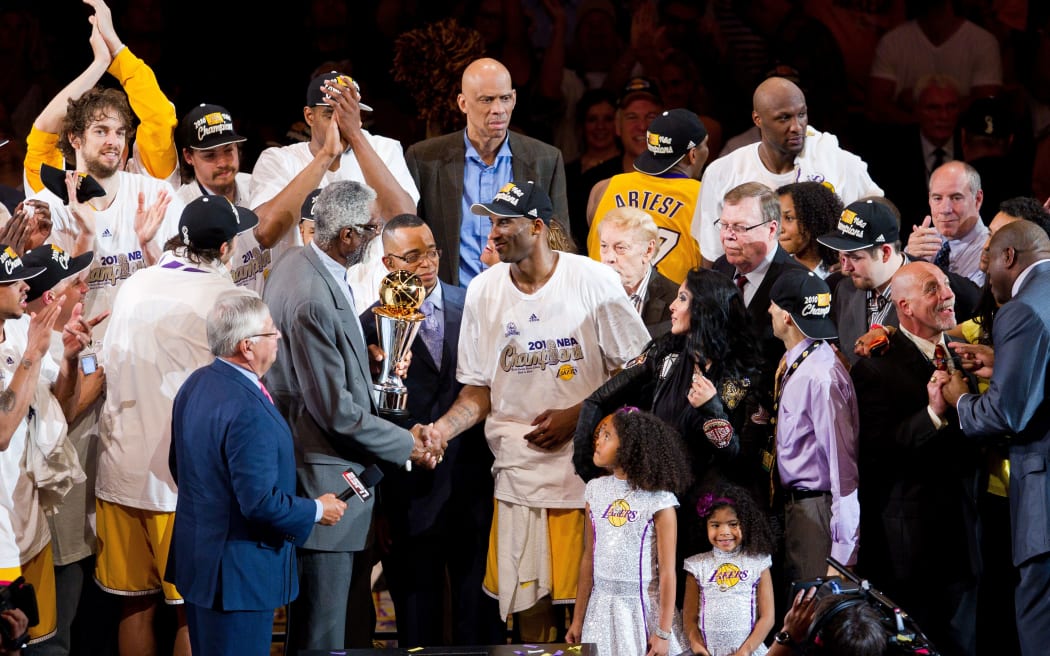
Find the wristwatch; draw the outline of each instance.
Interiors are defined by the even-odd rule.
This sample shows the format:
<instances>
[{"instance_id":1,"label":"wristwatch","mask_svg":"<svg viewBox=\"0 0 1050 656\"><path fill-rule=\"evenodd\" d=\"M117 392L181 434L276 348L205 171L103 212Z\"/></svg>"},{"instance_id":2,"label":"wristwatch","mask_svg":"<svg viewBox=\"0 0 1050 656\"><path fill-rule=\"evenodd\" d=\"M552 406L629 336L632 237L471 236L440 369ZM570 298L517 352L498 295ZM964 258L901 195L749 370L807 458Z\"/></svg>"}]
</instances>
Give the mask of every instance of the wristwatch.
<instances>
[{"instance_id":1,"label":"wristwatch","mask_svg":"<svg viewBox=\"0 0 1050 656\"><path fill-rule=\"evenodd\" d=\"M787 631L781 631L774 635L775 642L782 645L789 646L794 645L794 641L791 636Z\"/></svg>"}]
</instances>

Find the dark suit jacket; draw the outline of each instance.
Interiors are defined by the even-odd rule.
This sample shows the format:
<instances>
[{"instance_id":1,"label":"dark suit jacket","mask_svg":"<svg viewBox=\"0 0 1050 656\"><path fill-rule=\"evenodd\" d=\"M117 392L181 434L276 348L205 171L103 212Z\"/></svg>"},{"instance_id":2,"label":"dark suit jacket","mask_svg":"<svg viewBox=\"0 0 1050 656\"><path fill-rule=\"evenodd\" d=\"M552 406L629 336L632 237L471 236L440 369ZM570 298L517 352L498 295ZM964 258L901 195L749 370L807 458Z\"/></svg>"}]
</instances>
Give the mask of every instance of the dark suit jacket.
<instances>
[{"instance_id":1,"label":"dark suit jacket","mask_svg":"<svg viewBox=\"0 0 1050 656\"><path fill-rule=\"evenodd\" d=\"M662 275L653 268L647 288L647 297L641 311L641 317L650 335L654 339L670 331L670 305L677 296L679 285Z\"/></svg>"},{"instance_id":2,"label":"dark suit jacket","mask_svg":"<svg viewBox=\"0 0 1050 656\"><path fill-rule=\"evenodd\" d=\"M872 143L867 150L869 157L869 170L873 179L884 191L885 197L893 201L902 214L900 234L902 243L906 243L913 227L921 224L926 215L930 213L928 198L928 178L919 131L916 125L902 129L877 131L880 143ZM962 162L961 136L957 134L954 139L952 158Z\"/></svg>"},{"instance_id":3,"label":"dark suit jacket","mask_svg":"<svg viewBox=\"0 0 1050 656\"><path fill-rule=\"evenodd\" d=\"M203 607L232 611L274 609L297 597L298 585L293 544L304 544L313 527L316 508L314 500L295 496L295 465L292 437L287 424L263 393L232 366L218 360L196 371L188 378L175 397L169 462L173 476L180 487L167 575L187 602Z\"/></svg>"},{"instance_id":4,"label":"dark suit jacket","mask_svg":"<svg viewBox=\"0 0 1050 656\"><path fill-rule=\"evenodd\" d=\"M970 581L979 573L980 561L977 539L977 497L980 459L976 449L964 439L953 416L948 427L936 431L927 411L928 399L926 385L935 367L904 334L899 331L890 337L890 347L882 357L861 358L851 370L858 401L860 425L860 448L858 462L860 470L861 542L858 565L863 575L890 588L890 582L923 581L923 585L942 585L953 581Z\"/></svg>"},{"instance_id":5,"label":"dark suit jacket","mask_svg":"<svg viewBox=\"0 0 1050 656\"><path fill-rule=\"evenodd\" d=\"M341 473L350 466L358 474L367 466L379 460L401 465L409 459L414 443L410 432L377 416L372 394L372 381L358 316L311 246L290 250L270 273L264 294L276 327L282 332L277 359L264 380L279 410L292 427L296 448L299 484L306 495L315 498L327 492L341 493L348 486ZM353 497L340 522L332 527L317 526L304 547L327 551L359 551L365 547L373 510L374 496L363 502Z\"/></svg>"},{"instance_id":6,"label":"dark suit jacket","mask_svg":"<svg viewBox=\"0 0 1050 656\"><path fill-rule=\"evenodd\" d=\"M867 303L866 292L855 287L851 278L845 276L833 290L831 317L836 324L840 349L852 366L860 357L853 352L854 344L858 338L868 332L870 328L867 321ZM981 291L972 281L958 274L949 272L948 277L950 286L956 296L955 307L956 321L961 322L971 318L980 299ZM882 324L899 328L899 321L895 306L891 306ZM909 263L916 260L907 255Z\"/></svg>"},{"instance_id":7,"label":"dark suit jacket","mask_svg":"<svg viewBox=\"0 0 1050 656\"><path fill-rule=\"evenodd\" d=\"M763 363L760 383L758 387L759 401L768 410L772 405L771 401L776 370L780 360L785 352L783 342L773 334L771 318L768 312L770 301L770 291L774 282L783 271L790 268L805 269L778 244L776 252L770 266L747 308L762 351ZM713 269L722 273L732 279L736 271L723 254L713 265Z\"/></svg>"},{"instance_id":8,"label":"dark suit jacket","mask_svg":"<svg viewBox=\"0 0 1050 656\"><path fill-rule=\"evenodd\" d=\"M418 213L431 227L437 247L443 251L439 269L439 278L458 285L460 230L462 218L463 180L465 161L464 131L457 132L429 139L412 145L406 153L406 163L420 193ZM512 179L517 182L533 181L547 192L552 201L555 215L568 230L569 219L564 167L561 151L554 147L534 139L512 132L507 132L512 156Z\"/></svg>"},{"instance_id":9,"label":"dark suit jacket","mask_svg":"<svg viewBox=\"0 0 1050 656\"><path fill-rule=\"evenodd\" d=\"M961 428L969 437L994 438L1009 434L1010 484L1010 501L1014 564L1020 566L1030 559L1050 552L1050 477L1047 466L1050 461L1050 318L1050 264L1044 263L1031 272L1017 295L998 310L993 328L993 341L995 348L995 368L990 387L984 395L966 395L957 403Z\"/></svg>"},{"instance_id":10,"label":"dark suit jacket","mask_svg":"<svg viewBox=\"0 0 1050 656\"><path fill-rule=\"evenodd\" d=\"M433 470L414 468L410 473L394 466L384 467L384 478L381 484L383 504L395 535L415 536L434 529L441 530L439 524L445 512L459 512L464 508L446 510L456 492L467 491L468 498L480 486L480 498L491 499L493 482L489 472L493 459L481 431L483 422L449 442L441 465ZM407 405L408 415L393 421L407 428L417 423L427 424L440 418L454 402L462 386L456 379L459 335L466 290L440 282L442 292L444 321L442 362L435 362L421 337L417 336L411 347L412 363L404 380L408 393ZM366 342L370 344L378 343L374 315L370 308L360 315Z\"/></svg>"}]
</instances>

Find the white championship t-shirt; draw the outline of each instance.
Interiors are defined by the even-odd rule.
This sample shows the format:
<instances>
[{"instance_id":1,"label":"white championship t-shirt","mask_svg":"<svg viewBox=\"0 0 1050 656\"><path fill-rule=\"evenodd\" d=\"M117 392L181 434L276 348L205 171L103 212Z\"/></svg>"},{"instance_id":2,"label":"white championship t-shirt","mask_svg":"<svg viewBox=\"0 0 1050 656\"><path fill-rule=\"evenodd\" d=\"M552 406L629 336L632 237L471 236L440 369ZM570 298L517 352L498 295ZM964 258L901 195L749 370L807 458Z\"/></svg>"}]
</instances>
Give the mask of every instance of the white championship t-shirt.
<instances>
[{"instance_id":1,"label":"white championship t-shirt","mask_svg":"<svg viewBox=\"0 0 1050 656\"><path fill-rule=\"evenodd\" d=\"M525 294L512 283L509 264L500 263L481 273L468 285L460 335L457 377L462 384L490 387L491 411L485 426L487 440L494 455L495 498L515 504L546 508L583 508L584 483L574 472L572 440L551 452L532 445L522 437L534 429L530 422L545 410L566 408L581 402L645 347L650 337L613 270L584 256L560 252L554 274L535 294Z\"/></svg>"}]
</instances>

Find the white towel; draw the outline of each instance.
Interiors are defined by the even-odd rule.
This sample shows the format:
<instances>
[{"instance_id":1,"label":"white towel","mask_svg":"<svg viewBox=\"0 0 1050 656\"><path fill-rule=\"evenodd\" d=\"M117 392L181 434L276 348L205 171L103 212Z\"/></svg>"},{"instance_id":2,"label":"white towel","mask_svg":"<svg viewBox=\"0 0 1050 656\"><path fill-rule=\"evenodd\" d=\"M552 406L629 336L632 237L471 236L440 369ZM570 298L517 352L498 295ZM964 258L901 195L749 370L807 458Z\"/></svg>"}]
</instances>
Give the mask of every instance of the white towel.
<instances>
[{"instance_id":1,"label":"white towel","mask_svg":"<svg viewBox=\"0 0 1050 656\"><path fill-rule=\"evenodd\" d=\"M498 578L498 597L501 616L505 622L509 614L522 611L532 607L542 598L550 595L552 586L547 510L542 508L532 508L497 500Z\"/></svg>"}]
</instances>

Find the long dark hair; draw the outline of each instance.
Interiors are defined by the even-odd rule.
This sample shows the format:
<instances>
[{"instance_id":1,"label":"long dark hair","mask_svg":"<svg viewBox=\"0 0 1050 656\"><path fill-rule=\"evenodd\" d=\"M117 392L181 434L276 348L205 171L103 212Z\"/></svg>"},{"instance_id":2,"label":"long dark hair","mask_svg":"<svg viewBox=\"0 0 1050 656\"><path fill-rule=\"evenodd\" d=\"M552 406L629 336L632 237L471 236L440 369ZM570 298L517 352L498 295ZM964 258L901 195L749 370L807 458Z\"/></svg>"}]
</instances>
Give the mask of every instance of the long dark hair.
<instances>
[{"instance_id":1,"label":"long dark hair","mask_svg":"<svg viewBox=\"0 0 1050 656\"><path fill-rule=\"evenodd\" d=\"M685 286L692 296L690 307L690 329L685 336L670 335L656 346L658 354L686 350L710 380L741 379L756 376L759 369L759 348L747 309L737 288L728 277L714 270L699 268L688 271Z\"/></svg>"}]
</instances>

